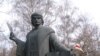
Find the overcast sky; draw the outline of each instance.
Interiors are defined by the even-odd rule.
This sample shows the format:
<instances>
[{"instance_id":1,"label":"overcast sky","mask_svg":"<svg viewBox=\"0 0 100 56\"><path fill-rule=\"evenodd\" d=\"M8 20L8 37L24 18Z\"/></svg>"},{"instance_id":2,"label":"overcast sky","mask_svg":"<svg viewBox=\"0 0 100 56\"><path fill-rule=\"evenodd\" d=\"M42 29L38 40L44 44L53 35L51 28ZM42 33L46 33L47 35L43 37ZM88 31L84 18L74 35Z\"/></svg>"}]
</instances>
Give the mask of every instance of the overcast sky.
<instances>
[{"instance_id":1,"label":"overcast sky","mask_svg":"<svg viewBox=\"0 0 100 56\"><path fill-rule=\"evenodd\" d=\"M93 19L93 23L94 21L100 28L100 21L99 23L100 19L100 5L99 7L100 3L100 0L69 0L72 1L72 4L77 7L80 9L78 10L82 10L80 11L87 14ZM4 12L7 12L11 10L12 6L13 5L6 3L8 2L4 2L3 4L4 5L0 7L0 23L4 22L6 18L6 20L10 17ZM61 4L65 3L63 1L65 0L54 0L58 2L57 3L61 5Z\"/></svg>"},{"instance_id":2,"label":"overcast sky","mask_svg":"<svg viewBox=\"0 0 100 56\"><path fill-rule=\"evenodd\" d=\"M100 0L72 0L73 5L77 7L83 12L87 14L92 18L94 23L96 23L99 27L100 29Z\"/></svg>"}]
</instances>

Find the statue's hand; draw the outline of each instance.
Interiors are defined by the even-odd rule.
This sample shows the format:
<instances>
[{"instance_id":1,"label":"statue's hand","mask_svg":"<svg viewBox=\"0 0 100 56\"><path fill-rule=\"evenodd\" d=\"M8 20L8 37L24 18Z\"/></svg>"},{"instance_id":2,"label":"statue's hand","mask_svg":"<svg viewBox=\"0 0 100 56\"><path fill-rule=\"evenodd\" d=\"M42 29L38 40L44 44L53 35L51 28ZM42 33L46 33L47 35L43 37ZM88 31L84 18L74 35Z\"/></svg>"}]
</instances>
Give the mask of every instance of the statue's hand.
<instances>
[{"instance_id":1,"label":"statue's hand","mask_svg":"<svg viewBox=\"0 0 100 56\"><path fill-rule=\"evenodd\" d=\"M13 40L16 38L13 32L11 32L10 35L10 39Z\"/></svg>"}]
</instances>

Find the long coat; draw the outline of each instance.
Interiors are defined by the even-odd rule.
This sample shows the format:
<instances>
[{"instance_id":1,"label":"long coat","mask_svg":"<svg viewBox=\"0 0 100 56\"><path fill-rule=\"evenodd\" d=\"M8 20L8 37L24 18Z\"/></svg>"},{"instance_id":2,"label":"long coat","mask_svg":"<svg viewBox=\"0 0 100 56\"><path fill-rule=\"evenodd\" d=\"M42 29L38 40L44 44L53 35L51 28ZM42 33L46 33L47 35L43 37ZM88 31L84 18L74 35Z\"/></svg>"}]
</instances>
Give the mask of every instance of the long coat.
<instances>
[{"instance_id":1,"label":"long coat","mask_svg":"<svg viewBox=\"0 0 100 56\"><path fill-rule=\"evenodd\" d=\"M26 56L45 56L49 51L49 36L52 32L53 33L55 32L51 29L47 27L41 26L37 29L34 29L30 32L29 33L27 36L26 47L25 45L26 52Z\"/></svg>"},{"instance_id":2,"label":"long coat","mask_svg":"<svg viewBox=\"0 0 100 56\"><path fill-rule=\"evenodd\" d=\"M69 56L70 55L68 50L66 53L65 49L66 48L64 48L60 45L59 44L56 40L58 39L55 39L55 36L51 36L52 33L54 33L54 29L53 31L52 29L48 27L40 26L39 28L35 29L32 30L28 33L26 42L24 43L20 41L19 42L21 43L16 45L20 47L17 48L17 56L49 56L48 53L50 54L50 51L52 53L53 52L55 54L60 55L64 55L62 56L66 55L64 56L68 55ZM63 52L59 54L60 53L57 51ZM20 54L19 52L20 50Z\"/></svg>"}]
</instances>

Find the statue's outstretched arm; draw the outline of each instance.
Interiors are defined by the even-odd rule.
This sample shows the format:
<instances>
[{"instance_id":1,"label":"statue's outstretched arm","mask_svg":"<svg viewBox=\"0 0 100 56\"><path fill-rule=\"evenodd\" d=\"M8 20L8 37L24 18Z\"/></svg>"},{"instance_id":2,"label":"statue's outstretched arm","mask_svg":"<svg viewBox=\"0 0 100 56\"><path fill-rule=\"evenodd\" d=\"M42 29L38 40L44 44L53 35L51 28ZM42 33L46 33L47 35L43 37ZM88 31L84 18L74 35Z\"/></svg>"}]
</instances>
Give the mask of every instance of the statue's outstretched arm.
<instances>
[{"instance_id":1,"label":"statue's outstretched arm","mask_svg":"<svg viewBox=\"0 0 100 56\"><path fill-rule=\"evenodd\" d=\"M59 49L57 50L64 51L69 51L69 48L67 48L62 44L58 41L56 36L55 33L51 33L50 36L50 38L52 42L55 46L57 48Z\"/></svg>"},{"instance_id":2,"label":"statue's outstretched arm","mask_svg":"<svg viewBox=\"0 0 100 56\"><path fill-rule=\"evenodd\" d=\"M9 38L14 41L17 45L25 45L25 43L17 38L16 37L13 32L13 30L10 24L7 22L8 27L11 32L10 33L10 37Z\"/></svg>"},{"instance_id":3,"label":"statue's outstretched arm","mask_svg":"<svg viewBox=\"0 0 100 56\"><path fill-rule=\"evenodd\" d=\"M17 45L16 54L16 56L24 56L25 54L25 50L24 52L25 48L25 42L21 41L20 39L16 38L13 32L11 32L10 35L10 39L14 41Z\"/></svg>"},{"instance_id":4,"label":"statue's outstretched arm","mask_svg":"<svg viewBox=\"0 0 100 56\"><path fill-rule=\"evenodd\" d=\"M25 44L26 43L22 41L15 36L13 32L11 32L10 35L10 39L14 41L18 46L24 46Z\"/></svg>"}]
</instances>

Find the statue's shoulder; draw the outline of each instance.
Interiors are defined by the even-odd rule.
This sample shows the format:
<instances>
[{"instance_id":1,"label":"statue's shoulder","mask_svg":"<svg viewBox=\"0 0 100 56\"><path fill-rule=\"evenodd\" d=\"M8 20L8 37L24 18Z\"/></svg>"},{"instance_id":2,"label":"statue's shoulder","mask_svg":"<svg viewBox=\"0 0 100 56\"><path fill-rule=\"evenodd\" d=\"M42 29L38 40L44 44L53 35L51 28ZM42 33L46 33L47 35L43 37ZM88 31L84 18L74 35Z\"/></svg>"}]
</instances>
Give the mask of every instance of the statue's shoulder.
<instances>
[{"instance_id":1,"label":"statue's shoulder","mask_svg":"<svg viewBox=\"0 0 100 56\"><path fill-rule=\"evenodd\" d=\"M47 26L42 26L44 27L42 28L48 32L55 32L52 28Z\"/></svg>"},{"instance_id":2,"label":"statue's shoulder","mask_svg":"<svg viewBox=\"0 0 100 56\"><path fill-rule=\"evenodd\" d=\"M47 26L42 26L43 29L48 30L53 30L51 27Z\"/></svg>"}]
</instances>

